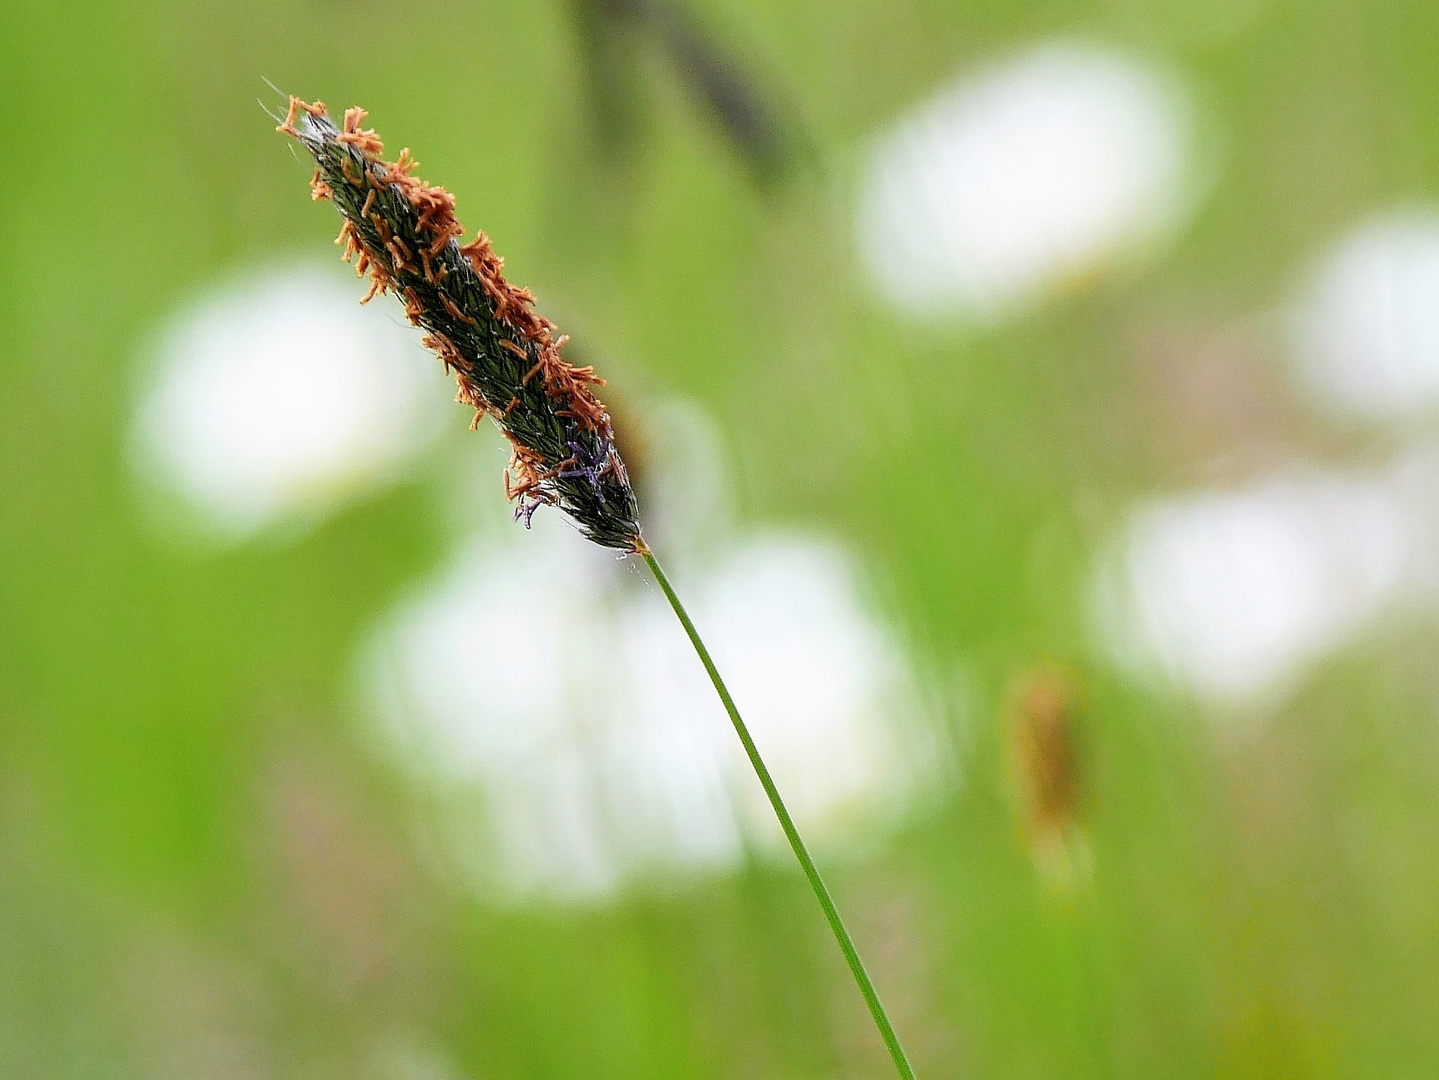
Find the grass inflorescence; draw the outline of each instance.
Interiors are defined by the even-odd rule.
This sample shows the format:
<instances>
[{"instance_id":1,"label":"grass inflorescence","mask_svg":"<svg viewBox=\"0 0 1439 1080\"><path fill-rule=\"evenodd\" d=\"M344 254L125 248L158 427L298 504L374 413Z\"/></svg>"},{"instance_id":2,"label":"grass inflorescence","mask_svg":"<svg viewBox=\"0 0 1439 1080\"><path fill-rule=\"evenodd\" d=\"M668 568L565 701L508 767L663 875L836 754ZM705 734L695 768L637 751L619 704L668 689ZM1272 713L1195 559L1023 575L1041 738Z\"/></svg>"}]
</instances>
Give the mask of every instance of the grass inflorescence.
<instances>
[{"instance_id":1,"label":"grass inflorescence","mask_svg":"<svg viewBox=\"0 0 1439 1080\"><path fill-rule=\"evenodd\" d=\"M489 414L513 448L504 488L525 524L540 506L557 505L597 544L629 552L641 549L637 502L623 462L615 446L610 416L590 387L604 384L591 368L571 366L560 353L567 339L533 309L533 294L506 281L502 262L483 231L464 244L453 195L412 175L416 165L406 148L395 161L385 161L383 144L373 130L362 128L365 110L349 108L338 125L322 105L292 97L279 130L297 139L317 161L311 196L332 201L345 219L337 242L372 286L366 299L390 291L404 302L407 318L425 332L424 342L457 377L459 401L475 409L475 424Z\"/></svg>"},{"instance_id":2,"label":"grass inflorescence","mask_svg":"<svg viewBox=\"0 0 1439 1080\"><path fill-rule=\"evenodd\" d=\"M338 126L322 105L290 97L288 114L277 129L299 140L317 161L311 195L333 201L345 219L338 242L372 286L366 300L386 290L399 296L412 323L426 331L425 342L457 376L460 400L475 409L475 423L491 415L514 449L504 485L526 525L538 506L556 505L569 514L592 541L641 557L655 578L711 680L783 830L813 890L902 1080L913 1080L915 1075L857 950L740 713L690 617L640 532L633 490L615 445L610 417L589 387L603 383L590 368L571 365L559 355L566 338L555 336L555 326L533 311L533 295L508 283L485 233L464 244L451 193L411 176L415 165L406 148L394 162L384 161L380 138L361 126L366 112L351 107Z\"/></svg>"}]
</instances>

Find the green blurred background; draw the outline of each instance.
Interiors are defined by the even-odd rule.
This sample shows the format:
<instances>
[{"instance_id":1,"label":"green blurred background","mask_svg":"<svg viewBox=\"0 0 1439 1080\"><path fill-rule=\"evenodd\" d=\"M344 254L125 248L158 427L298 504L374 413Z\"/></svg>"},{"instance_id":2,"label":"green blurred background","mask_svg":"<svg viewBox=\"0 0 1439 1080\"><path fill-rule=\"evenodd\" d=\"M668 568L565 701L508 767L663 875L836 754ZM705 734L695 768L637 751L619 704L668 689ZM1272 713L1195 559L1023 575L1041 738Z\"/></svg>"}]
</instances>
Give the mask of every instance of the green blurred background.
<instances>
[{"instance_id":1,"label":"green blurred background","mask_svg":"<svg viewBox=\"0 0 1439 1080\"><path fill-rule=\"evenodd\" d=\"M693 864L656 855L625 863L598 887L503 883L514 854L480 848L476 870L443 838L458 828L486 835L484 762L458 782L412 768L367 714L365 645L378 622L458 557L502 578L526 554L520 527L503 523L495 435L443 409L424 445L250 528L208 533L182 494L155 495L135 420L183 312L278 267L324 276L337 220L256 101L277 104L263 80L338 108L363 103L392 151L404 144L609 376L616 419L631 422L642 495L652 478L666 469L661 408L676 400L705 420L735 537L799 534L844 554L856 610L846 615L903 655L907 767L819 827L831 883L922 1077L1427 1077L1439 1074L1439 740L1424 441L1434 432L1430 371L1439 371L1439 8L1421 2L1242 0L371 0L62 6L0 0L0 1074L16 1077L882 1077L890 1067L797 867L750 825L731 848ZM920 305L883 268L931 261L914 273L1003 273L1005 207L1025 218L1024 182L1128 190L1074 256L1046 262L1045 245L1001 296L942 284ZM1214 578L1180 589L1179 610L1146 597L1171 563L1125 578L1126 538L1213 509L1223 536L1209 559L1202 525L1157 543ZM939 222L888 242L874 193L898 138L938 177L913 199ZM1088 56L1139 73L1105 92L1122 104L1153 91L1128 143L1103 111L1076 135L1062 117ZM1397 389L1363 405L1303 384L1314 349L1366 387L1365 356ZM1005 112L1026 59L1056 48L1074 63L1028 106ZM704 592L708 510L672 543L679 586ZM945 154L980 156L994 137L998 211L962 184ZM623 566L582 580L606 604L651 605L654 590ZM829 686L823 616L794 630L790 663ZM968 101L920 138L905 120L948 92ZM1005 124L1059 101L1049 128L1004 143ZM685 479L650 482L647 509L687 499ZM584 657L545 656L537 681L566 680ZM944 206L969 199L973 221L946 234ZM1142 151L1168 137L1179 164L1145 164ZM1213 597L1207 624L1185 630L1183 607ZM1346 315L1344 283L1380 267ZM221 417L231 406L221 391L191 401ZM694 706L703 724L724 725L712 702Z\"/></svg>"}]
</instances>

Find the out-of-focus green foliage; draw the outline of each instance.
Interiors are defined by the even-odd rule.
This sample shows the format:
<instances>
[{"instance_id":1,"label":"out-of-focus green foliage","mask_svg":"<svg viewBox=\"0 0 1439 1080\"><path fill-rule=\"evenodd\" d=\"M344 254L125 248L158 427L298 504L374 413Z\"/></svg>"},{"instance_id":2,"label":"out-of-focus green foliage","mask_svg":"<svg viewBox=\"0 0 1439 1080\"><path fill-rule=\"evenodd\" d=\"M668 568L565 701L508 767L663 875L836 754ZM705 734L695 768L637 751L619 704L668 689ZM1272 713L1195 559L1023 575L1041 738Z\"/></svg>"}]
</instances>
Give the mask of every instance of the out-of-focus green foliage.
<instances>
[{"instance_id":1,"label":"out-of-focus green foliage","mask_svg":"<svg viewBox=\"0 0 1439 1080\"><path fill-rule=\"evenodd\" d=\"M968 5L945 0L718 0L695 10L812 143L794 178L764 189L670 66L637 56L635 131L618 153L603 145L573 8L554 2L30 3L0 6L0 790L0 1074L19 1077L881 1077L889 1066L797 869L771 861L582 907L487 903L438 872L411 824L424 810L357 736L349 684L352 649L376 612L447 554L424 481L414 480L352 505L297 539L208 552L165 544L146 525L124 449L144 341L175 303L238 265L327 250L336 222L306 199L307 175L255 103L265 76L294 93L368 107L383 135L415 154L583 345L615 358L614 399L637 387L689 394L717 416L739 463L743 518L832 528L862 553L929 678L966 685L951 788L884 845L835 868L831 880L923 1077L1424 1077L1438 1072L1439 721L1430 620L1386 627L1317 672L1246 740L1227 742L1194 705L1125 680L1105 659L1085 603L1094 548L1134 499L1206 478L1222 442L1144 362L1136 340L1233 319L1280 303L1296 265L1368 209L1439 194L1439 6L1417 2L1086 0ZM1056 34L1101 40L1164 60L1190 78L1222 145L1213 188L1176 242L1145 270L1096 284L998 330L920 329L873 298L862 281L847 221L857 156L869 135L968 65ZM1071 664L1086 687L1082 737L1092 870L1088 885L1056 890L1031 858L1006 787L1002 714L1011 679L1048 657ZM1283 410L1265 423L1316 460L1344 460L1370 437Z\"/></svg>"}]
</instances>

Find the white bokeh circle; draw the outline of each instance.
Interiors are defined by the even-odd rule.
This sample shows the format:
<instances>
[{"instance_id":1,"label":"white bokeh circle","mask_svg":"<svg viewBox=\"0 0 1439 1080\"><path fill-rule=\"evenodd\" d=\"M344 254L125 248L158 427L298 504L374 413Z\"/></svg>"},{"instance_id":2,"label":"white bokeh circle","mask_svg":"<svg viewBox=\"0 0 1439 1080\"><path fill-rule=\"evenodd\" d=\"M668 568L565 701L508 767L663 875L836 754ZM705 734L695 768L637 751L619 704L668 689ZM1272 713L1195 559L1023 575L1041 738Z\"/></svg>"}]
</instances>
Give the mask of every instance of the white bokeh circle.
<instances>
[{"instance_id":1,"label":"white bokeh circle","mask_svg":"<svg viewBox=\"0 0 1439 1080\"><path fill-rule=\"evenodd\" d=\"M444 381L414 331L381 301L362 308L357 302L365 290L341 268L286 265L250 273L186 304L161 329L132 420L132 458L144 484L182 505L197 532L219 540L241 539L275 524L321 516L347 498L395 477L437 430Z\"/></svg>"},{"instance_id":2,"label":"white bokeh circle","mask_svg":"<svg viewBox=\"0 0 1439 1080\"><path fill-rule=\"evenodd\" d=\"M1070 42L1052 42L973 74L969 72L876 140L871 149L856 214L859 248L877 286L896 306L921 314L955 313L984 320L1008 316L1146 246L1173 225L1193 199L1191 111L1173 76L1120 51Z\"/></svg>"}]
</instances>

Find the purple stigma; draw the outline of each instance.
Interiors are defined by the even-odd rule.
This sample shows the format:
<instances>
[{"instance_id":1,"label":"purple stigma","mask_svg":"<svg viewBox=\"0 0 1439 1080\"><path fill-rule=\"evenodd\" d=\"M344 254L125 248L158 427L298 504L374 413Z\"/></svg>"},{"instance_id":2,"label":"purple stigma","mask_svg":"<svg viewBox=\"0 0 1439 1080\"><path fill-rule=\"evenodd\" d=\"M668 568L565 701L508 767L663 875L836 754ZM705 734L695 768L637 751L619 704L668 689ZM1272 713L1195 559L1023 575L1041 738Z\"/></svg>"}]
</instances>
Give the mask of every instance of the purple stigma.
<instances>
[{"instance_id":1,"label":"purple stigma","mask_svg":"<svg viewBox=\"0 0 1439 1080\"><path fill-rule=\"evenodd\" d=\"M513 521L523 521L524 526L527 530L531 528L533 515L541 505L544 505L544 501L540 499L527 500L526 497L522 496L513 513Z\"/></svg>"},{"instance_id":2,"label":"purple stigma","mask_svg":"<svg viewBox=\"0 0 1439 1080\"><path fill-rule=\"evenodd\" d=\"M579 439L572 437L567 440L567 446L570 451L573 464L556 475L562 478L582 477L588 480L601 503L605 502L601 478L610 467L611 446L608 439L601 439L599 452L593 455Z\"/></svg>"}]
</instances>

